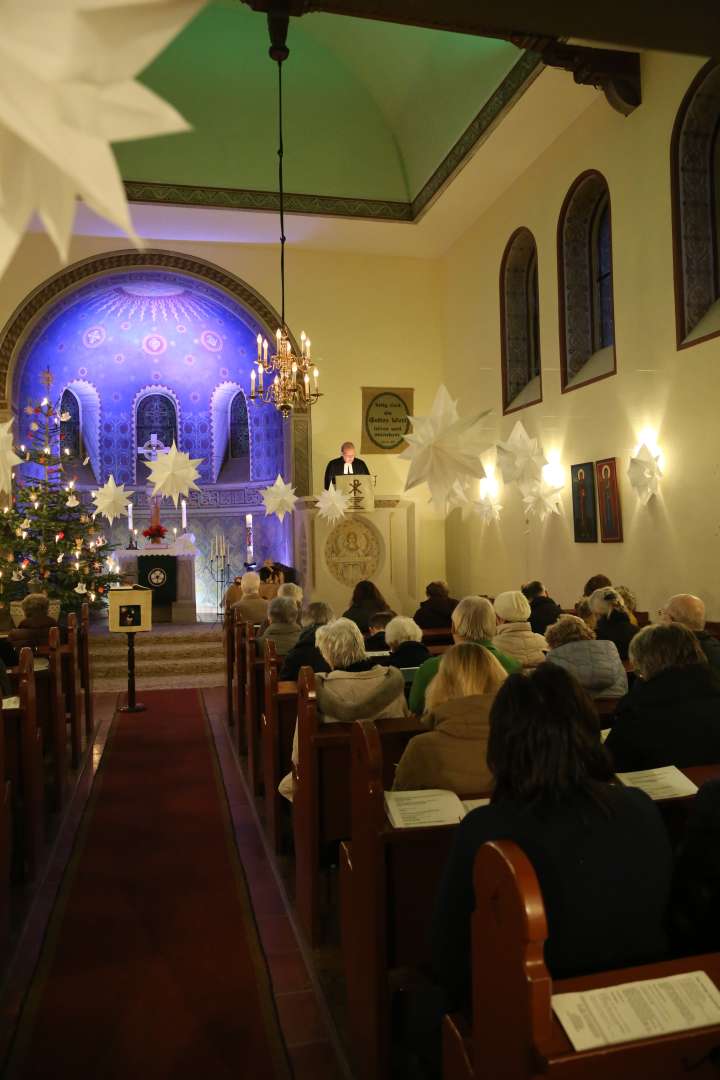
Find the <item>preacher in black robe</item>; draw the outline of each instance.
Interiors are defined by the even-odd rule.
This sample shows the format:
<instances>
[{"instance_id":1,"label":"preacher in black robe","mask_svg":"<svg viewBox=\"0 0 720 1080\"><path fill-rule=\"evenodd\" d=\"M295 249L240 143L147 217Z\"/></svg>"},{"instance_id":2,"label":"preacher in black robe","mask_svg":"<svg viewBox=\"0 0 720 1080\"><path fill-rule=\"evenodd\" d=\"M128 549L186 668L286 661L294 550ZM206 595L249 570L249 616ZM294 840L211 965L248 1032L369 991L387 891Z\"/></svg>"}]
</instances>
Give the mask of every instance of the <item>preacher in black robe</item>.
<instances>
[{"instance_id":1,"label":"preacher in black robe","mask_svg":"<svg viewBox=\"0 0 720 1080\"><path fill-rule=\"evenodd\" d=\"M324 488L328 489L338 475L370 475L368 467L362 459L355 457L355 447L350 441L341 446L341 456L328 462L325 472Z\"/></svg>"}]
</instances>

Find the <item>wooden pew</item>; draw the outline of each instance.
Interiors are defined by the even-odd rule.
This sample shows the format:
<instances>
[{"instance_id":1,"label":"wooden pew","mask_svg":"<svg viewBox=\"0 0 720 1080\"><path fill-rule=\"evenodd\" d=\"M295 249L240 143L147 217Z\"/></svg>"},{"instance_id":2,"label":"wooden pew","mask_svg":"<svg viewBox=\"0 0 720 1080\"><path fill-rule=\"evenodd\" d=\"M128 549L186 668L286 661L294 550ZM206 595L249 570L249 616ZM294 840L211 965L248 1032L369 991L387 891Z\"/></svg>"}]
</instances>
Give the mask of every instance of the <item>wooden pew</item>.
<instances>
[{"instance_id":1,"label":"wooden pew","mask_svg":"<svg viewBox=\"0 0 720 1080\"><path fill-rule=\"evenodd\" d=\"M13 805L13 818L22 829L22 846L19 857L24 876L29 880L35 876L40 862L44 841L44 799L42 733L37 721L36 692L32 650L28 646L21 649L18 667L18 687L19 707L2 709L5 756L5 769L4 780L10 782Z\"/></svg>"},{"instance_id":2,"label":"wooden pew","mask_svg":"<svg viewBox=\"0 0 720 1080\"><path fill-rule=\"evenodd\" d=\"M233 711L237 726L237 747L239 755L244 755L246 751L245 706L245 670L246 666L245 647L245 639L247 628L247 623L241 616L239 610L233 611L233 649L234 653L233 668L234 680L233 693L234 707Z\"/></svg>"},{"instance_id":3,"label":"wooden pew","mask_svg":"<svg viewBox=\"0 0 720 1080\"><path fill-rule=\"evenodd\" d=\"M245 632L244 693L245 747L247 758L248 779L252 793L256 796L262 794L261 747L261 705L264 695L264 660L257 655L257 643L255 633L255 627L251 624L246 624Z\"/></svg>"},{"instance_id":4,"label":"wooden pew","mask_svg":"<svg viewBox=\"0 0 720 1080\"><path fill-rule=\"evenodd\" d=\"M63 661L59 627L52 627L49 632L48 659L49 706L48 729L52 761L54 805L56 810L61 810L66 801L68 781L67 722L63 684Z\"/></svg>"},{"instance_id":5,"label":"wooden pew","mask_svg":"<svg viewBox=\"0 0 720 1080\"><path fill-rule=\"evenodd\" d=\"M474 875L476 905L472 925L473 979L473 1012L471 1029L460 1016L445 1017L443 1032L443 1080L536 1080L541 1077L562 1077L571 1080L638 1080L665 1080L691 1074L700 1078L717 1077L717 1065L709 1058L720 1042L720 1025L580 1052L574 1051L551 1007L551 994L591 989L703 969L720 986L720 954L696 956L553 982L544 962L543 950L548 931L543 900L535 871L524 852L510 840L484 844L476 857Z\"/></svg>"},{"instance_id":6,"label":"wooden pew","mask_svg":"<svg viewBox=\"0 0 720 1080\"><path fill-rule=\"evenodd\" d=\"M75 612L68 613L67 624L66 643L60 647L62 658L63 682L66 712L71 731L71 763L74 770L79 767L82 756L82 742L83 724L82 720L83 700L80 691L78 644L78 621Z\"/></svg>"},{"instance_id":7,"label":"wooden pew","mask_svg":"<svg viewBox=\"0 0 720 1080\"><path fill-rule=\"evenodd\" d=\"M338 843L351 835L350 760L350 741L357 723L322 723L318 717L314 674L309 667L302 667L298 680L298 761L293 766L294 793L293 804L293 833L296 864L295 897L299 920L310 942L316 944L322 940L322 869L328 855L334 860ZM367 721L385 751L385 779L391 785L395 767L409 739L423 730L414 716Z\"/></svg>"},{"instance_id":8,"label":"wooden pew","mask_svg":"<svg viewBox=\"0 0 720 1080\"><path fill-rule=\"evenodd\" d=\"M4 958L7 948L10 931L10 877L12 854L12 786L7 774L5 747L4 723L0 723L0 782L2 786L0 790L0 959ZM0 707L0 718L3 711Z\"/></svg>"},{"instance_id":9,"label":"wooden pew","mask_svg":"<svg viewBox=\"0 0 720 1080\"><path fill-rule=\"evenodd\" d=\"M231 608L224 612L223 621L223 645L225 661L226 718L228 726L232 727L235 721L233 694L233 679L235 670L235 629L234 614Z\"/></svg>"},{"instance_id":10,"label":"wooden pew","mask_svg":"<svg viewBox=\"0 0 720 1080\"><path fill-rule=\"evenodd\" d=\"M435 645L451 646L454 642L452 628L437 628L423 629L422 634L422 642L428 647Z\"/></svg>"},{"instance_id":11,"label":"wooden pew","mask_svg":"<svg viewBox=\"0 0 720 1080\"><path fill-rule=\"evenodd\" d=\"M89 606L87 602L81 605L80 621L78 628L78 641L79 663L80 685L82 689L86 739L90 739L94 730L94 710L92 692L92 683L90 659L90 625Z\"/></svg>"},{"instance_id":12,"label":"wooden pew","mask_svg":"<svg viewBox=\"0 0 720 1080\"><path fill-rule=\"evenodd\" d=\"M355 724L352 736L351 801L351 841L340 845L340 890L342 945L351 1036L357 1080L388 1080L390 1075L391 1013L392 989L402 989L404 968L414 972L428 963L427 930L439 882L454 836L456 825L395 830L386 819L384 792L392 778L388 774L399 757L388 758L379 732L374 724L364 721Z\"/></svg>"},{"instance_id":13,"label":"wooden pew","mask_svg":"<svg viewBox=\"0 0 720 1080\"><path fill-rule=\"evenodd\" d=\"M298 709L297 696L297 683L293 681L279 681L278 674L281 664L273 641L269 640L266 645L264 664L264 705L261 722L262 766L266 830L273 850L278 854L282 849L282 810L286 800L278 793L278 785L283 776L291 771L291 754Z\"/></svg>"}]
</instances>

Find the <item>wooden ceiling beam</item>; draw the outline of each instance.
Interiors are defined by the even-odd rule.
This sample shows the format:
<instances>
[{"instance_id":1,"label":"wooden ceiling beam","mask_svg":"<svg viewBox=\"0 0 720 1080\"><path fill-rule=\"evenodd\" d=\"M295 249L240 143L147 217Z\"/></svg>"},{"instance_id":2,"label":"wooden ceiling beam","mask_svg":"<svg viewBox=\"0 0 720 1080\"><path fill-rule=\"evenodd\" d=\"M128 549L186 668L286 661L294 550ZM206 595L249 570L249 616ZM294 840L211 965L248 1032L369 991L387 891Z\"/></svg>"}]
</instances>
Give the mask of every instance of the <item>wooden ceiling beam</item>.
<instances>
[{"instance_id":1,"label":"wooden ceiling beam","mask_svg":"<svg viewBox=\"0 0 720 1080\"><path fill-rule=\"evenodd\" d=\"M715 0L683 0L682 4L658 4L656 0L605 0L601 3L581 4L574 0L546 0L541 5L528 0L370 0L288 0L280 4L275 0L244 0L252 9L262 12L283 9L292 17L312 12L322 12L509 40L519 36L560 39L572 38L613 44L638 49L651 49L707 56L720 55L720 18Z\"/></svg>"}]
</instances>

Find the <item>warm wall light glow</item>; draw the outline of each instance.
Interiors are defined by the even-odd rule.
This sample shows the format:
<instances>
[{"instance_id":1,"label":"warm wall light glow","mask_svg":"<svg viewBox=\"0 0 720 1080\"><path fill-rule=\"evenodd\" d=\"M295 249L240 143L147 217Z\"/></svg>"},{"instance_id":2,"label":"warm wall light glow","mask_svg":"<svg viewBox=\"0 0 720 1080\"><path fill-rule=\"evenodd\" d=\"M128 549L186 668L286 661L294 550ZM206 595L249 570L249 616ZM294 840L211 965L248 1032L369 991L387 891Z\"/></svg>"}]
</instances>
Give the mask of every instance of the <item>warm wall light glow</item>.
<instances>
[{"instance_id":1,"label":"warm wall light glow","mask_svg":"<svg viewBox=\"0 0 720 1080\"><path fill-rule=\"evenodd\" d=\"M662 472L665 472L666 460L665 455L661 449L658 442L658 434L657 430L651 427L647 426L640 431L637 437L637 443L633 451L632 457L636 457L642 446L645 445L654 457L658 459L658 465Z\"/></svg>"},{"instance_id":2,"label":"warm wall light glow","mask_svg":"<svg viewBox=\"0 0 720 1080\"><path fill-rule=\"evenodd\" d=\"M565 470L560 460L560 454L558 450L548 451L546 455L548 463L542 468L542 477L546 484L552 487L559 488L564 487L565 483Z\"/></svg>"},{"instance_id":3,"label":"warm wall light glow","mask_svg":"<svg viewBox=\"0 0 720 1080\"><path fill-rule=\"evenodd\" d=\"M496 500L499 494L499 484L493 473L488 472L488 475L480 480L480 500L487 498L493 501Z\"/></svg>"}]
</instances>

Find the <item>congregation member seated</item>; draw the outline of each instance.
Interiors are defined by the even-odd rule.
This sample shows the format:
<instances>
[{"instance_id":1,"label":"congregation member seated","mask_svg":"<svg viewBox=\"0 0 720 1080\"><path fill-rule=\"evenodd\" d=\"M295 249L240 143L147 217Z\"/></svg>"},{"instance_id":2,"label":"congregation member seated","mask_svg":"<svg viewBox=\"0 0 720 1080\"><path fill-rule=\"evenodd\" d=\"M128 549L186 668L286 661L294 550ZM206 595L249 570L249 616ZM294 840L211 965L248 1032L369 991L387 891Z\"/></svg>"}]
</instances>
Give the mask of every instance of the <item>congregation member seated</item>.
<instances>
[{"instance_id":1,"label":"congregation member seated","mask_svg":"<svg viewBox=\"0 0 720 1080\"><path fill-rule=\"evenodd\" d=\"M627 675L614 642L597 640L594 631L579 617L565 613L547 630L545 635L549 650L547 660L562 667L575 677L586 692L592 697L619 698L628 693Z\"/></svg>"},{"instance_id":2,"label":"congregation member seated","mask_svg":"<svg viewBox=\"0 0 720 1080\"><path fill-rule=\"evenodd\" d=\"M673 948L680 955L720 951L720 922L717 916L720 909L720 780L712 780L701 786L692 801L683 830L681 843L676 855L675 868L670 906L670 924Z\"/></svg>"},{"instance_id":3,"label":"congregation member seated","mask_svg":"<svg viewBox=\"0 0 720 1080\"><path fill-rule=\"evenodd\" d=\"M314 602L309 604L303 619L303 628L296 643L285 656L279 675L280 680L296 681L301 667L308 666L312 668L314 672L328 672L330 669L316 645L316 632L319 627L326 625L333 621L334 615L331 607L323 602Z\"/></svg>"},{"instance_id":4,"label":"congregation member seated","mask_svg":"<svg viewBox=\"0 0 720 1080\"><path fill-rule=\"evenodd\" d=\"M705 605L701 598L690 594L678 594L670 598L660 615L665 623L673 622L682 624L693 632L711 667L716 670L720 670L720 640L705 630L706 618L706 612Z\"/></svg>"},{"instance_id":5,"label":"congregation member seated","mask_svg":"<svg viewBox=\"0 0 720 1080\"><path fill-rule=\"evenodd\" d=\"M636 627L639 625L636 615L637 605L637 599L635 595L627 586L621 585L616 585L615 589L623 601L631 623Z\"/></svg>"},{"instance_id":6,"label":"congregation member seated","mask_svg":"<svg viewBox=\"0 0 720 1080\"><path fill-rule=\"evenodd\" d=\"M547 644L543 636L532 631L530 623L530 604L521 591L508 591L500 594L495 598L494 607L497 620L497 627L492 642L497 649L519 661L526 668L534 667L544 661Z\"/></svg>"},{"instance_id":7,"label":"congregation member seated","mask_svg":"<svg viewBox=\"0 0 720 1080\"><path fill-rule=\"evenodd\" d=\"M330 670L328 674L320 673L316 675L315 687L319 720L326 723L405 716L408 712L404 691L403 677L398 669L376 665L366 653L362 633L353 621L342 617L316 629L316 644ZM292 774L287 774L277 787L280 794L292 801L293 794ZM291 760L297 764L297 730L296 726Z\"/></svg>"},{"instance_id":8,"label":"congregation member seated","mask_svg":"<svg viewBox=\"0 0 720 1080\"><path fill-rule=\"evenodd\" d=\"M376 612L390 610L390 606L374 584L368 580L361 580L356 585L352 595L350 607L342 616L356 623L363 635L368 634L370 627L369 622L372 615Z\"/></svg>"},{"instance_id":9,"label":"congregation member seated","mask_svg":"<svg viewBox=\"0 0 720 1080\"><path fill-rule=\"evenodd\" d=\"M268 626L257 639L259 655L264 655L264 643L269 640L273 640L278 656L284 657L296 644L301 632L301 627L297 621L298 617L297 607L295 601L286 597L277 597L268 604Z\"/></svg>"},{"instance_id":10,"label":"congregation member seated","mask_svg":"<svg viewBox=\"0 0 720 1080\"><path fill-rule=\"evenodd\" d=\"M391 655L379 659L379 664L392 666L401 669L408 669L417 668L429 658L430 654L427 648L422 642L422 631L414 620L406 616L395 616L386 626L384 634L386 643Z\"/></svg>"},{"instance_id":11,"label":"congregation member seated","mask_svg":"<svg viewBox=\"0 0 720 1080\"><path fill-rule=\"evenodd\" d=\"M263 599L259 591L261 582L259 574L253 571L248 571L240 579L241 598L232 605L233 612L239 611L242 619L255 625L261 625L267 617L267 600Z\"/></svg>"},{"instance_id":12,"label":"congregation member seated","mask_svg":"<svg viewBox=\"0 0 720 1080\"><path fill-rule=\"evenodd\" d=\"M438 893L432 931L434 966L451 1009L469 1005L471 994L471 916L474 905L473 874L475 853L484 842L502 839L515 841L529 858L539 879L549 930L544 959L553 979L657 961L668 949L664 925L671 879L672 856L668 834L658 809L644 792L613 783L613 768L598 738L593 704L574 678L557 665L545 663L527 675L511 675L500 688L491 710L487 760L495 781L491 804L470 812L460 824Z\"/></svg>"},{"instance_id":13,"label":"congregation member seated","mask_svg":"<svg viewBox=\"0 0 720 1080\"><path fill-rule=\"evenodd\" d=\"M583 597L575 603L574 610L575 615L583 620L588 627L594 631L597 624L597 617L592 609L588 598Z\"/></svg>"},{"instance_id":14,"label":"congregation member seated","mask_svg":"<svg viewBox=\"0 0 720 1080\"><path fill-rule=\"evenodd\" d=\"M624 661L628 659L628 651L630 643L637 632L637 626L632 623L623 601L617 590L611 587L603 587L595 591L589 598L590 607L597 618L595 629L596 635L599 640L606 640L614 642L617 648L620 658Z\"/></svg>"},{"instance_id":15,"label":"congregation member seated","mask_svg":"<svg viewBox=\"0 0 720 1080\"><path fill-rule=\"evenodd\" d=\"M651 625L639 631L630 644L630 658L638 678L627 695L618 705L606 744L618 771L632 771L671 765L682 767L720 762L720 676L711 668L693 632L679 623Z\"/></svg>"},{"instance_id":16,"label":"congregation member seated","mask_svg":"<svg viewBox=\"0 0 720 1080\"><path fill-rule=\"evenodd\" d=\"M277 596L281 598L289 598L295 602L297 610L297 620L300 624L302 617L303 593L302 588L294 582L284 582L278 587Z\"/></svg>"},{"instance_id":17,"label":"congregation member seated","mask_svg":"<svg viewBox=\"0 0 720 1080\"><path fill-rule=\"evenodd\" d=\"M544 635L547 627L555 623L562 613L561 607L551 598L542 582L535 580L520 588L530 605L530 626L534 633Z\"/></svg>"},{"instance_id":18,"label":"congregation member seated","mask_svg":"<svg viewBox=\"0 0 720 1080\"><path fill-rule=\"evenodd\" d=\"M519 661L496 648L492 640L496 630L496 619L492 604L487 598L478 596L467 596L459 602L452 615L451 626L453 639L456 644L468 642L482 645L494 655L507 672L519 671L522 666ZM428 686L436 675L440 664L440 656L433 656L422 664L415 675L409 697L410 710L417 715L422 715L425 707L425 696Z\"/></svg>"},{"instance_id":19,"label":"congregation member seated","mask_svg":"<svg viewBox=\"0 0 720 1080\"><path fill-rule=\"evenodd\" d=\"M24 617L17 628L10 630L8 637L9 646L17 652L24 646L34 647L48 644L50 628L59 626L57 620L51 618L48 613L49 603L48 597L43 593L30 593L21 600Z\"/></svg>"},{"instance_id":20,"label":"congregation member seated","mask_svg":"<svg viewBox=\"0 0 720 1080\"><path fill-rule=\"evenodd\" d=\"M239 575L234 578L232 583L227 589L223 597L223 605L226 612L236 603L242 600L243 596L242 588L241 584L243 576Z\"/></svg>"},{"instance_id":21,"label":"congregation member seated","mask_svg":"<svg viewBox=\"0 0 720 1080\"><path fill-rule=\"evenodd\" d=\"M490 710L498 690L507 677L506 671L494 656L483 646L468 643L452 646L442 657L437 676L433 679L426 696L426 712L421 721L431 730L411 738L398 764L393 785L394 790L435 789L451 790L461 796L490 790L492 779L486 760Z\"/></svg>"},{"instance_id":22,"label":"congregation member seated","mask_svg":"<svg viewBox=\"0 0 720 1080\"><path fill-rule=\"evenodd\" d=\"M611 587L612 583L610 579L607 576L600 574L591 577L585 584L583 591L583 597L588 598L597 590L602 588Z\"/></svg>"},{"instance_id":23,"label":"congregation member seated","mask_svg":"<svg viewBox=\"0 0 720 1080\"><path fill-rule=\"evenodd\" d=\"M259 588L259 595L266 601L270 601L276 597L279 587L284 581L282 571L275 571L271 565L264 564L261 568L259 572L260 583Z\"/></svg>"},{"instance_id":24,"label":"congregation member seated","mask_svg":"<svg viewBox=\"0 0 720 1080\"><path fill-rule=\"evenodd\" d=\"M421 629L439 629L450 628L452 614L459 601L450 597L447 584L443 581L432 581L426 587L426 599L420 603L419 607L414 616L414 620Z\"/></svg>"},{"instance_id":25,"label":"congregation member seated","mask_svg":"<svg viewBox=\"0 0 720 1080\"><path fill-rule=\"evenodd\" d=\"M365 640L365 644L366 652L370 653L387 652L388 648L385 632L387 626L397 614L393 611L379 611L372 614L369 619L369 633Z\"/></svg>"}]
</instances>

